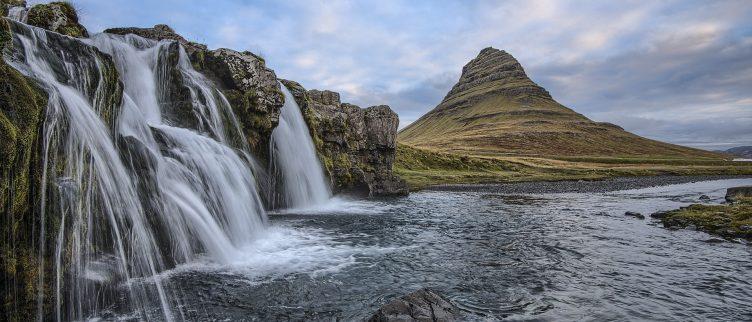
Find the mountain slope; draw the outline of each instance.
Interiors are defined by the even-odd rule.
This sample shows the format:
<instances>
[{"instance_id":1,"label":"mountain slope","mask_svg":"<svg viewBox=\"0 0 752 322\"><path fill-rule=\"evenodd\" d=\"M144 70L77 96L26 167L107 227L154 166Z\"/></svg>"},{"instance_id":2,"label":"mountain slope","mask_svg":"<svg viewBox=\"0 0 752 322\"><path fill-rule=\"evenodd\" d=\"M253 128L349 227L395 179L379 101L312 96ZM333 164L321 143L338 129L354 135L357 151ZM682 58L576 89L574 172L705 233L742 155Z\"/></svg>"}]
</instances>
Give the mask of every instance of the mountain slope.
<instances>
[{"instance_id":1,"label":"mountain slope","mask_svg":"<svg viewBox=\"0 0 752 322\"><path fill-rule=\"evenodd\" d=\"M752 158L752 146L739 146L741 147L737 147L731 148L725 151L725 153L728 153L738 157L745 158Z\"/></svg>"},{"instance_id":2,"label":"mountain slope","mask_svg":"<svg viewBox=\"0 0 752 322\"><path fill-rule=\"evenodd\" d=\"M401 131L397 139L402 143L416 147L447 152L480 155L586 156L613 156L692 157L723 158L720 154L651 140L632 134L613 124L595 122L556 102L546 90L530 80L517 60L508 53L490 47L482 50L477 57L464 66L460 79L437 107Z\"/></svg>"}]
</instances>

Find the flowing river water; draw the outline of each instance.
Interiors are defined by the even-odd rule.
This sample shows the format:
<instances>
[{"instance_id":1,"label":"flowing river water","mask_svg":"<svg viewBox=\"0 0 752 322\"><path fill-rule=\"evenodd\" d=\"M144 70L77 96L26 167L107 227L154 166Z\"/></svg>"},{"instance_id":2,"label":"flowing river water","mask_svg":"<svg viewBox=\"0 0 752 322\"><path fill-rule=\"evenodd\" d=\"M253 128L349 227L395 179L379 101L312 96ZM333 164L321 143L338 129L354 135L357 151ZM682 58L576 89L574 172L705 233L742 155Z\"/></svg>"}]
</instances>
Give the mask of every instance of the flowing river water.
<instances>
[{"instance_id":1,"label":"flowing river water","mask_svg":"<svg viewBox=\"0 0 752 322\"><path fill-rule=\"evenodd\" d=\"M181 288L186 319L281 320L357 320L368 318L380 305L393 298L426 286L439 291L462 309L465 320L752 320L752 247L745 241L723 241L706 233L690 230L668 230L652 219L641 220L624 216L625 210L646 213L697 203L702 194L712 197L707 203L721 203L727 187L752 184L752 179L729 179L600 193L503 194L484 192L427 191L415 193L404 199L373 201L340 201L311 211L270 215L271 226L266 235L244 249L244 255L228 266L198 261L164 273Z\"/></svg>"}]
</instances>

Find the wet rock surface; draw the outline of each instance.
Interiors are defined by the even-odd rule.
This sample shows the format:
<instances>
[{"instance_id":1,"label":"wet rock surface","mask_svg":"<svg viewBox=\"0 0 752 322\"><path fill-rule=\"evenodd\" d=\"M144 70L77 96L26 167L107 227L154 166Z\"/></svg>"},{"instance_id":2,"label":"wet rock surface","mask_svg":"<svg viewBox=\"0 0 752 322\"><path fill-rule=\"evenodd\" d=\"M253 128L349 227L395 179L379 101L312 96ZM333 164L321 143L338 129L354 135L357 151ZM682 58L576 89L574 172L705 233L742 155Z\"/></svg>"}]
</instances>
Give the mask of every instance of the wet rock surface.
<instances>
[{"instance_id":1,"label":"wet rock surface","mask_svg":"<svg viewBox=\"0 0 752 322\"><path fill-rule=\"evenodd\" d=\"M635 218L640 219L645 219L645 216L640 213L631 211L626 211L624 215L626 216Z\"/></svg>"},{"instance_id":2,"label":"wet rock surface","mask_svg":"<svg viewBox=\"0 0 752 322\"><path fill-rule=\"evenodd\" d=\"M367 321L372 322L393 322L424 321L428 322L455 321L459 318L459 309L438 293L429 289L421 289L385 304Z\"/></svg>"}]
</instances>

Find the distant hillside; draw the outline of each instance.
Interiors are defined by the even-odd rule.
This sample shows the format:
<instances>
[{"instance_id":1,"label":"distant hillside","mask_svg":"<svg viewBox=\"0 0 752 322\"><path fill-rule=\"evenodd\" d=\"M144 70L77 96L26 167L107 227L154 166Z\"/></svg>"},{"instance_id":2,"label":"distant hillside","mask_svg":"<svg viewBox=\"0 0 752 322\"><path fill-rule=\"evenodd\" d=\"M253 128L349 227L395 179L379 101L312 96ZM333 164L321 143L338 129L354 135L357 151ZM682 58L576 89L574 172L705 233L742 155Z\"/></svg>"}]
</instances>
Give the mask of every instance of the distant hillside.
<instances>
[{"instance_id":1,"label":"distant hillside","mask_svg":"<svg viewBox=\"0 0 752 322\"><path fill-rule=\"evenodd\" d=\"M725 153L731 154L734 156L742 158L747 158L752 159L752 146L739 146L741 147L737 147L726 150Z\"/></svg>"},{"instance_id":2,"label":"distant hillside","mask_svg":"<svg viewBox=\"0 0 752 322\"><path fill-rule=\"evenodd\" d=\"M437 107L401 131L397 139L402 143L416 147L439 151L478 155L584 156L640 156L682 158L723 158L722 154L670 144L648 139L632 134L613 124L595 122L556 102L547 91L528 78L522 66L513 56L505 52L490 47L482 50L477 57L464 66L460 79Z\"/></svg>"}]
</instances>

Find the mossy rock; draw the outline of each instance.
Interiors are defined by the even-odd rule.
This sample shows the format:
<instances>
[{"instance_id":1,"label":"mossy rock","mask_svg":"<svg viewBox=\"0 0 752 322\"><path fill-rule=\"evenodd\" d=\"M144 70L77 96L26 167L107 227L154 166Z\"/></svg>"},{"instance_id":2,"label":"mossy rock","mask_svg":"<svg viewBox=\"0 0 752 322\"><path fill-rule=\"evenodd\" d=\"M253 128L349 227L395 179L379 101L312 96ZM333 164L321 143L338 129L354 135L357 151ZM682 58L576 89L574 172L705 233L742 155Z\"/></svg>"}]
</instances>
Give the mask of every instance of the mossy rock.
<instances>
[{"instance_id":1,"label":"mossy rock","mask_svg":"<svg viewBox=\"0 0 752 322\"><path fill-rule=\"evenodd\" d=\"M46 4L38 4L30 8L27 19L28 24L73 37L81 38L88 37L88 31L79 22L77 13L73 5L67 2L53 2Z\"/></svg>"},{"instance_id":2,"label":"mossy rock","mask_svg":"<svg viewBox=\"0 0 752 322\"><path fill-rule=\"evenodd\" d=\"M693 226L702 231L728 238L741 238L752 239L752 198L741 198L732 204L720 205L695 204L672 211L666 212L661 221L665 227L674 228L684 228Z\"/></svg>"},{"instance_id":3,"label":"mossy rock","mask_svg":"<svg viewBox=\"0 0 752 322\"><path fill-rule=\"evenodd\" d=\"M40 171L38 170L39 158L38 134L41 128L46 97L33 83L11 67L0 60L0 214L0 230L4 239L9 242L0 244L0 282L8 286L8 292L3 294L3 307L1 311L8 313L0 319L15 320L24 320L32 316L36 292L38 267L31 233L37 219L34 215L35 190L39 185Z\"/></svg>"}]
</instances>

